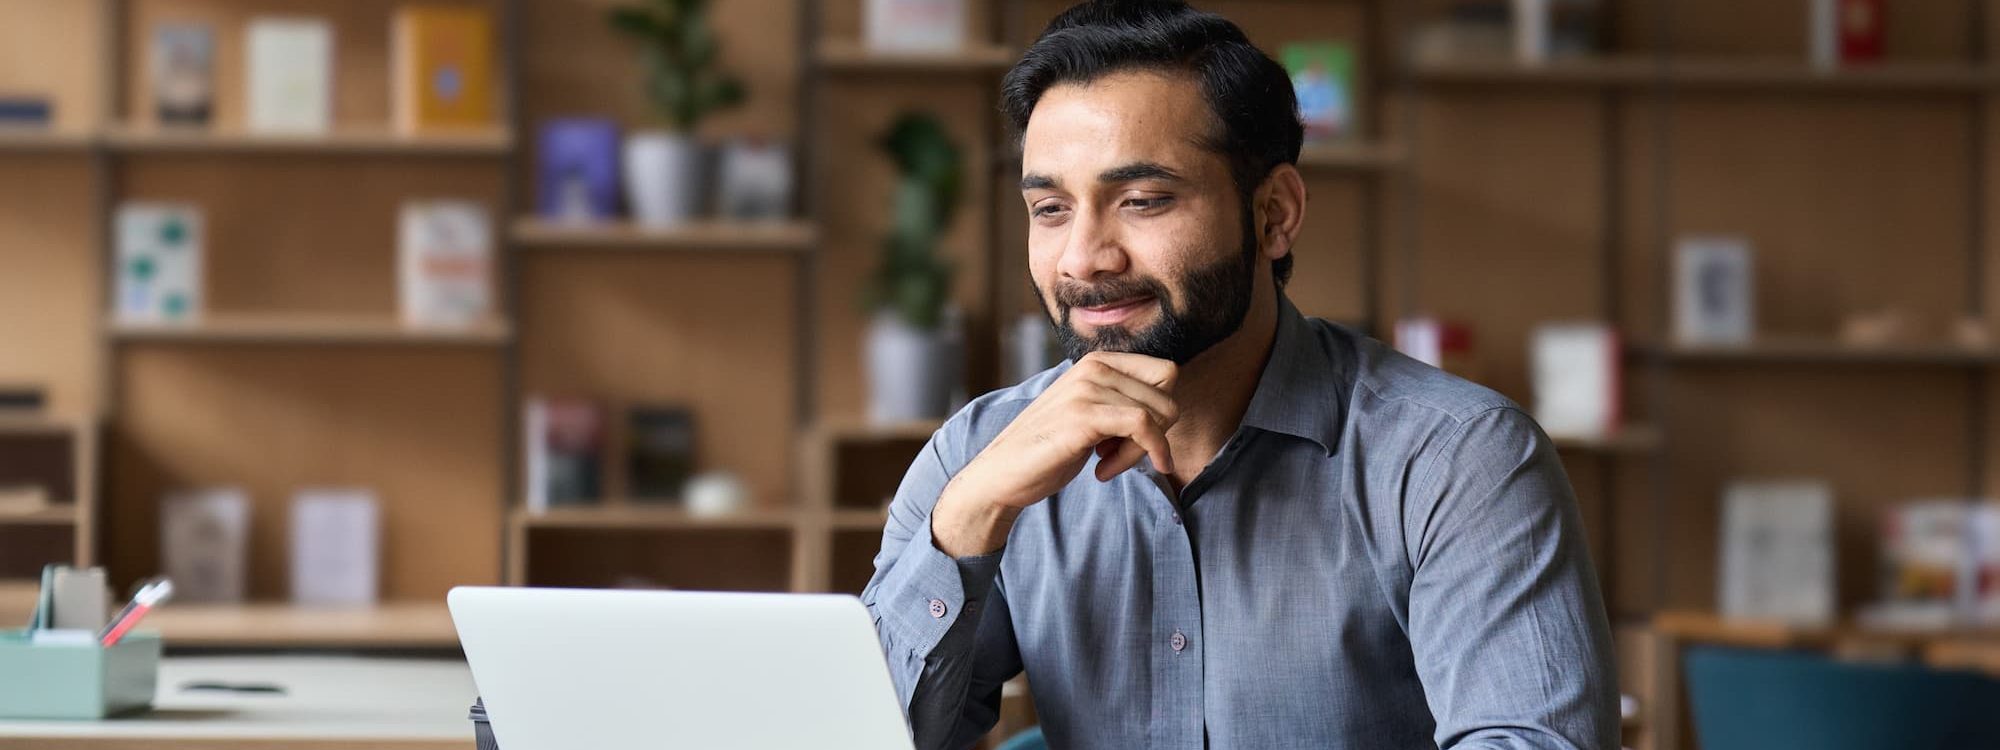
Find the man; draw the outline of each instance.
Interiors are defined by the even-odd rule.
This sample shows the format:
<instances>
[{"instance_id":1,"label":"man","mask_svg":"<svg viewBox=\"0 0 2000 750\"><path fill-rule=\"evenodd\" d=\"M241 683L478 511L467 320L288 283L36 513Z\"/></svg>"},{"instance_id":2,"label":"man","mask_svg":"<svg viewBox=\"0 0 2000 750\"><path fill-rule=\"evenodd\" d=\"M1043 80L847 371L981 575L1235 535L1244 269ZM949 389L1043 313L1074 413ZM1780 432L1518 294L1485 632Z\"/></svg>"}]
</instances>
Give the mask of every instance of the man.
<instances>
[{"instance_id":1,"label":"man","mask_svg":"<svg viewBox=\"0 0 2000 750\"><path fill-rule=\"evenodd\" d=\"M1302 136L1288 75L1229 22L1172 0L1093 0L1060 15L1004 80L1003 109L1021 134L1031 276L1071 361L972 403L937 432L910 469L894 500L874 578L864 592L919 748L963 748L995 723L1001 684L1025 669L1048 741L1057 748L1616 748L1617 709L1608 629L1568 483L1548 440L1517 406L1497 394L1418 363L1342 327L1301 316L1283 294L1308 199L1296 163Z\"/></svg>"}]
</instances>

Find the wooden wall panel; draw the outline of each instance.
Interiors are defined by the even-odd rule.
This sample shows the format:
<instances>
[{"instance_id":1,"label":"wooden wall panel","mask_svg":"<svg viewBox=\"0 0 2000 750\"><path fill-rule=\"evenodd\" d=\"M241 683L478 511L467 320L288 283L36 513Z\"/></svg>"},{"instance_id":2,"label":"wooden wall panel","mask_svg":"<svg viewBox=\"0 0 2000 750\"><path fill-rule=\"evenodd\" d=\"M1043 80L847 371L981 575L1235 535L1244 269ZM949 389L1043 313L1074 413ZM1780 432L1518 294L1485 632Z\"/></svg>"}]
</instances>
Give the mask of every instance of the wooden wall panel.
<instances>
[{"instance_id":1,"label":"wooden wall panel","mask_svg":"<svg viewBox=\"0 0 2000 750\"><path fill-rule=\"evenodd\" d=\"M528 552L532 561L527 585L578 587L663 587L677 589L738 591L789 591L791 533L787 531L703 531L696 533L644 531L585 531L539 530L530 532Z\"/></svg>"},{"instance_id":2,"label":"wooden wall panel","mask_svg":"<svg viewBox=\"0 0 2000 750\"><path fill-rule=\"evenodd\" d=\"M251 156L228 157L160 155L129 159L120 170L118 188L122 200L191 201L205 210L207 309L212 312L261 312L394 313L397 309L397 232L399 208L407 200L445 198L478 200L497 212L505 197L504 173L498 163L473 159L444 159L418 164L391 158L324 156L279 157Z\"/></svg>"},{"instance_id":3,"label":"wooden wall panel","mask_svg":"<svg viewBox=\"0 0 2000 750\"><path fill-rule=\"evenodd\" d=\"M95 127L102 121L105 98L103 87L106 54L100 31L104 26L101 3L94 0L0 0L0 19L9 19L9 23L0 23L0 95L24 95L50 98L55 128L66 131L84 131ZM33 23L16 23L13 19L33 19Z\"/></svg>"},{"instance_id":4,"label":"wooden wall panel","mask_svg":"<svg viewBox=\"0 0 2000 750\"><path fill-rule=\"evenodd\" d=\"M98 231L93 206L91 163L81 156L0 156L0 385L26 385L44 388L50 412L74 417L94 413L101 404L97 326L104 303Z\"/></svg>"},{"instance_id":5,"label":"wooden wall panel","mask_svg":"<svg viewBox=\"0 0 2000 750\"><path fill-rule=\"evenodd\" d=\"M1677 376L1672 387L1673 412L1668 416L1671 496L1665 548L1669 577L1666 607L1704 609L1715 608L1721 494L1727 481L1738 478L1824 478L1833 484L1837 509L1839 603L1844 613L1875 596L1880 514L1885 507L1914 498L1962 496L1970 468L1965 446L1969 417L1966 376L1955 370L1922 368L1837 371L1777 366L1748 370L1690 370Z\"/></svg>"},{"instance_id":6,"label":"wooden wall panel","mask_svg":"<svg viewBox=\"0 0 2000 750\"><path fill-rule=\"evenodd\" d=\"M128 345L118 377L123 397L110 452L107 559L120 585L158 570L159 503L165 492L181 488L232 485L244 488L253 500L249 589L255 599L283 599L288 591L289 533L288 510L294 490L311 487L357 486L375 489L384 507L384 598L438 600L455 584L493 584L500 575L502 439L500 380L492 352L385 348L193 347Z\"/></svg>"},{"instance_id":7,"label":"wooden wall panel","mask_svg":"<svg viewBox=\"0 0 2000 750\"><path fill-rule=\"evenodd\" d=\"M334 28L333 120L337 128L378 129L388 127L391 119L392 67L391 25L395 9L407 4L404 0L263 0L254 4L228 0L130 0L124 44L125 116L138 125L155 123L148 71L153 28L160 22L200 22L212 25L214 36L214 123L221 129L241 129L247 122L246 24L261 16L302 16L326 19ZM477 6L491 10L496 21L501 17L499 0L449 0L444 4ZM496 38L494 48L499 55L502 47Z\"/></svg>"},{"instance_id":8,"label":"wooden wall panel","mask_svg":"<svg viewBox=\"0 0 2000 750\"><path fill-rule=\"evenodd\" d=\"M551 251L528 256L523 264L520 333L522 395L546 393L585 396L607 402L615 429L621 429L624 407L649 403L688 404L694 409L698 434L698 460L701 469L727 469L741 476L760 505L790 507L796 504L791 464L797 378L804 376L794 351L799 290L791 260L776 256L664 255ZM623 486L622 471L613 470L606 489L616 495ZM605 453L615 466L622 453L612 446Z\"/></svg>"},{"instance_id":9,"label":"wooden wall panel","mask_svg":"<svg viewBox=\"0 0 2000 750\"><path fill-rule=\"evenodd\" d=\"M1534 326L1549 321L1599 318L1601 311L1602 173L1600 102L1588 95L1552 95L1531 98L1469 92L1432 98L1419 104L1417 139L1424 149L1415 171L1420 211L1414 258L1409 259L1415 293L1412 310L1472 324L1479 379L1524 404L1531 402L1527 368L1527 341Z\"/></svg>"},{"instance_id":10,"label":"wooden wall panel","mask_svg":"<svg viewBox=\"0 0 2000 750\"><path fill-rule=\"evenodd\" d=\"M1683 95L1673 108L1669 198L1672 208L1672 235L1716 233L1746 235L1754 245L1759 334L1834 335L1846 314L1892 307L1905 310L1939 331L1965 309L1968 203L1964 197L1971 167L1966 102L1952 97L1881 100L1814 97L1760 98Z\"/></svg>"},{"instance_id":11,"label":"wooden wall panel","mask_svg":"<svg viewBox=\"0 0 2000 750\"><path fill-rule=\"evenodd\" d=\"M875 143L900 113L924 110L941 118L961 150L966 176L959 210L939 249L956 264L953 301L968 314L968 340L977 351L991 335L987 262L994 187L985 178L996 138L993 87L977 78L961 76L915 76L890 79L833 77L822 95L835 106L823 107L817 134L821 175L815 188L823 201L817 306L818 412L822 419L854 418L866 413L863 345L867 322L859 297L866 279L875 269L890 225L896 176L894 165Z\"/></svg>"}]
</instances>

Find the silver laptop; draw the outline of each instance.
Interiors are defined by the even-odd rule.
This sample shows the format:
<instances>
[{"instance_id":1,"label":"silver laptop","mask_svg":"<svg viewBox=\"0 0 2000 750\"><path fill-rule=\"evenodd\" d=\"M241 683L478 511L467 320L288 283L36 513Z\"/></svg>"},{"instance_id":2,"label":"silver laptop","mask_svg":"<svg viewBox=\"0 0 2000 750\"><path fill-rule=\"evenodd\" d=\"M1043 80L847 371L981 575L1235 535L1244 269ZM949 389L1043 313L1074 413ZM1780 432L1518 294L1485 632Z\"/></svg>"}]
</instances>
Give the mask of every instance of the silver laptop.
<instances>
[{"instance_id":1,"label":"silver laptop","mask_svg":"<svg viewBox=\"0 0 2000 750\"><path fill-rule=\"evenodd\" d=\"M667 592L461 587L449 592L448 606L501 750L629 750L639 748L874 750L912 748L873 624L864 606L852 596Z\"/></svg>"}]
</instances>

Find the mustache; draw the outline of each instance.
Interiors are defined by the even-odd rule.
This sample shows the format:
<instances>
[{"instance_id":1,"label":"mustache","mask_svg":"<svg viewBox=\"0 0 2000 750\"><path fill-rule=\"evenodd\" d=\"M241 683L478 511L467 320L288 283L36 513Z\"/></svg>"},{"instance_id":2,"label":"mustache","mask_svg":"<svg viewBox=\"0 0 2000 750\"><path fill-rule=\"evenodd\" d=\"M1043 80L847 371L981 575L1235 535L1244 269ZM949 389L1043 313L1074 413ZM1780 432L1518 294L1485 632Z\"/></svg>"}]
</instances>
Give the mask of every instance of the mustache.
<instances>
[{"instance_id":1,"label":"mustache","mask_svg":"<svg viewBox=\"0 0 2000 750\"><path fill-rule=\"evenodd\" d=\"M1142 277L1116 279L1090 284L1075 281L1059 283L1052 292L1060 307L1066 309L1080 307L1098 307L1142 297L1150 297L1163 302L1169 298L1164 284L1155 279Z\"/></svg>"}]
</instances>

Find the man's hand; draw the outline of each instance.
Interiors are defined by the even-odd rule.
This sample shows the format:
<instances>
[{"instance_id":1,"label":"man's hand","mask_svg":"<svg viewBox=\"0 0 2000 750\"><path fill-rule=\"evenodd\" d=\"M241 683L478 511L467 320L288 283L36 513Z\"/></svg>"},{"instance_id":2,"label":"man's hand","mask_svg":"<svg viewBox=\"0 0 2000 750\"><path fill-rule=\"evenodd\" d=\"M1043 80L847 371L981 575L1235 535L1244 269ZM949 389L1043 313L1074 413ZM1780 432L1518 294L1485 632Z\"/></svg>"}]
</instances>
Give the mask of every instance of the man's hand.
<instances>
[{"instance_id":1,"label":"man's hand","mask_svg":"<svg viewBox=\"0 0 2000 750\"><path fill-rule=\"evenodd\" d=\"M1148 455L1157 471L1175 471L1166 433L1179 416L1172 395L1178 370L1172 362L1135 354L1096 352L1084 356L1034 401L947 485L932 515L932 535L940 550L955 558L990 553L1002 547L1014 519L1024 509L1059 491L1077 476L1093 451L1100 457L1095 476L1102 482L1134 467Z\"/></svg>"}]
</instances>

